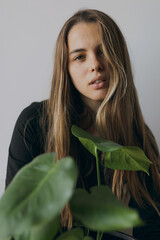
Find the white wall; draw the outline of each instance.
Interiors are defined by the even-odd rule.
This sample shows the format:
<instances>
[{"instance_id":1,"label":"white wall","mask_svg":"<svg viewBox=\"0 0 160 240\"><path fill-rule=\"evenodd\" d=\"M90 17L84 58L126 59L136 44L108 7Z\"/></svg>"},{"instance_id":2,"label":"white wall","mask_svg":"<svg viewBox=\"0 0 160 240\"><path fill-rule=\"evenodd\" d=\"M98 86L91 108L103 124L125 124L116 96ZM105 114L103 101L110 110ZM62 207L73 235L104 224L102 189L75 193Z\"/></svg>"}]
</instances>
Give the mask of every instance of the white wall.
<instances>
[{"instance_id":1,"label":"white wall","mask_svg":"<svg viewBox=\"0 0 160 240\"><path fill-rule=\"evenodd\" d=\"M160 99L160 65L160 30L159 26L160 20L160 0L108 0L66 0L0 0L0 90L0 152L1 156L0 169L0 196L4 188L4 182L6 171L8 149L14 125L17 118L22 109L32 102L41 100L48 97L52 73L53 53L54 45L59 31L66 20L76 11L81 8L95 8L103 11L109 14L117 22L125 36L127 41L131 57L136 84L143 113L146 121L152 130L160 147L160 127L159 129L160 115L159 107Z\"/></svg>"}]
</instances>

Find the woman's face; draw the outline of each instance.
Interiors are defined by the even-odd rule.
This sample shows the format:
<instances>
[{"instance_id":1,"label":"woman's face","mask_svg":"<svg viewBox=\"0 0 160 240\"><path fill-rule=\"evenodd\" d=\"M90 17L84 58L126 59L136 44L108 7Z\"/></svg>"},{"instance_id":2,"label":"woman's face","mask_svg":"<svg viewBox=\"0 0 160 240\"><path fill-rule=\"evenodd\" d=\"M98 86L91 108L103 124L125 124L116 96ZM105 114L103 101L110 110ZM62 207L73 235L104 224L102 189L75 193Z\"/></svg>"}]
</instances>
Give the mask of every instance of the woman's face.
<instances>
[{"instance_id":1,"label":"woman's face","mask_svg":"<svg viewBox=\"0 0 160 240\"><path fill-rule=\"evenodd\" d=\"M83 102L87 105L93 109L102 102L106 95L108 89L109 81L109 69L107 60L102 51L102 42L101 37L97 23L78 23L77 25L73 26L69 32L68 37L68 53L69 63L68 67L70 76L75 87L80 93Z\"/></svg>"}]
</instances>

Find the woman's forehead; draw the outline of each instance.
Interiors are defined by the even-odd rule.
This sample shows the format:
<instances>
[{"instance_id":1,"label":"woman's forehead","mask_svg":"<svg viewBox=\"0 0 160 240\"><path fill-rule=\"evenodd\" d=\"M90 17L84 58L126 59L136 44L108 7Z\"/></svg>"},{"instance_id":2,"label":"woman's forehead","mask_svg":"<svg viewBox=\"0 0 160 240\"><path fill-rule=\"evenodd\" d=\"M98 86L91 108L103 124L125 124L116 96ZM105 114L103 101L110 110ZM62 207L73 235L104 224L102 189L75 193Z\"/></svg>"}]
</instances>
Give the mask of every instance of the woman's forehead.
<instances>
[{"instance_id":1,"label":"woman's forehead","mask_svg":"<svg viewBox=\"0 0 160 240\"><path fill-rule=\"evenodd\" d=\"M89 23L81 22L83 23L79 23L73 26L69 32L68 37L68 46L71 51L72 48L79 47L86 47L92 45L100 45L101 41L102 43L101 32L99 26L97 23Z\"/></svg>"}]
</instances>

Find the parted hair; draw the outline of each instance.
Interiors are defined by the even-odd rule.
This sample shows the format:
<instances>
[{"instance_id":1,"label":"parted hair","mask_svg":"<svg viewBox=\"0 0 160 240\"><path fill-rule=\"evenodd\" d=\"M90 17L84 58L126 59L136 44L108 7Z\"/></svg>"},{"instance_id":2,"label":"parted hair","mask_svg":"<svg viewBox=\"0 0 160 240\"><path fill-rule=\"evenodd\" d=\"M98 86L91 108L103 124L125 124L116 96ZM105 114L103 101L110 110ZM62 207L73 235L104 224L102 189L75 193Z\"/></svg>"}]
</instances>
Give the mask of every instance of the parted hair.
<instances>
[{"instance_id":1,"label":"parted hair","mask_svg":"<svg viewBox=\"0 0 160 240\"><path fill-rule=\"evenodd\" d=\"M71 129L72 124L76 124L80 126L81 117L84 111L79 94L73 85L68 69L68 34L71 28L75 25L82 22L89 23L95 22L99 27L102 40L102 48L109 65L110 76L108 90L105 98L98 109L96 117L96 128L102 138L113 141L125 146L138 146L143 150L152 163L150 167L150 175L156 190L160 193L159 160L159 151L154 137L152 133L145 123L143 118L138 99L136 89L134 84L130 60L125 40L121 31L115 22L107 15L101 11L89 9L85 9L77 12L65 23L60 32L56 43L53 72L51 91L49 99L44 106L45 110L42 120L42 125L44 129L45 143L45 152L55 151L57 154L57 161L61 158L72 154L76 160L76 153L74 154L72 142ZM152 205L159 214L156 204L149 194L146 187L146 174L142 172L117 170L113 171L112 190L121 200L124 194L124 183L127 183L127 192L130 193L140 206L144 207L145 202ZM72 215L68 203L61 215L62 225L72 227ZM105 171L105 177L107 180L107 168ZM45 127L47 123L47 131Z\"/></svg>"}]
</instances>

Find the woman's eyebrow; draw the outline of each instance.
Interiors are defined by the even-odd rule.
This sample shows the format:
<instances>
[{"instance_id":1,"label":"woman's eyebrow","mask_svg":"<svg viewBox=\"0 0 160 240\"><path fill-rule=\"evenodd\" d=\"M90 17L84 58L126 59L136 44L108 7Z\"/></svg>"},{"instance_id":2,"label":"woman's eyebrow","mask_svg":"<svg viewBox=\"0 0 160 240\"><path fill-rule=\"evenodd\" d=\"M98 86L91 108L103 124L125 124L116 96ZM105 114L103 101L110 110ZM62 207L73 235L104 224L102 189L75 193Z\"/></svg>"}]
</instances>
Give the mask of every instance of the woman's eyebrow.
<instances>
[{"instance_id":1,"label":"woman's eyebrow","mask_svg":"<svg viewBox=\"0 0 160 240\"><path fill-rule=\"evenodd\" d=\"M87 50L84 48L78 48L80 49L75 49L70 52L69 55L74 54L72 53L82 52L83 50L83 52ZM102 44L101 43L97 45L95 49L98 49L102 47Z\"/></svg>"},{"instance_id":2,"label":"woman's eyebrow","mask_svg":"<svg viewBox=\"0 0 160 240\"><path fill-rule=\"evenodd\" d=\"M79 49L72 50L69 54L70 55L74 53L85 51L87 50L83 48L79 48Z\"/></svg>"}]
</instances>

